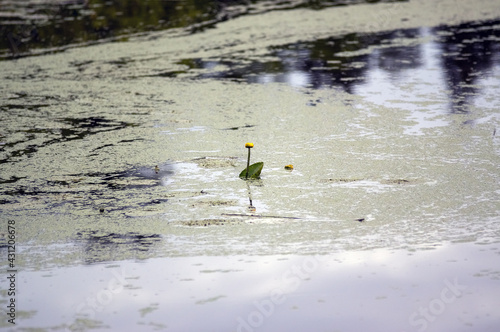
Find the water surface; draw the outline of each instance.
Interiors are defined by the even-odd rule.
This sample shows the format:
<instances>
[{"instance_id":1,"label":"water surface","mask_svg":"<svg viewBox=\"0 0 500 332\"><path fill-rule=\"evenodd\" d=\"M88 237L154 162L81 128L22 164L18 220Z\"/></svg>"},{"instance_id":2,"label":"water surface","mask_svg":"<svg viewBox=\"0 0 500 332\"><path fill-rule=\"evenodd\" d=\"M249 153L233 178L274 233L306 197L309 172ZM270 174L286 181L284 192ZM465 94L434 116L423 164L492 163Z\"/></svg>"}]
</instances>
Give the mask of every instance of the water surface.
<instances>
[{"instance_id":1,"label":"water surface","mask_svg":"<svg viewBox=\"0 0 500 332\"><path fill-rule=\"evenodd\" d=\"M424 1L331 7L314 10L302 7L259 12L216 23L212 28L194 33L172 30L127 35L128 41L65 48L51 54L0 61L1 114L0 131L0 220L14 220L17 228L17 263L24 293L19 318L21 328L88 330L128 326L175 330L199 316L223 312L204 325L219 330L237 331L255 310L255 303L269 298L286 271L307 261L313 271L285 293L288 300L268 316L260 312L246 330L274 330L288 321L302 327L314 320L346 332L376 325L387 331L389 321L402 330L417 331L423 326L422 317L411 314L434 303L435 319L425 330L492 330L498 320L492 299L479 306L474 303L487 294L498 297L497 247L499 240L499 71L498 11L489 0L478 3L480 10L469 10L469 2L442 1L443 10L428 11L434 3ZM65 290L54 294L67 309L60 315L46 315L40 303L44 297L45 282L63 285ZM237 176L246 164L245 142L253 142L252 161L265 163L260 181L244 181ZM469 288L444 310L432 301L456 278ZM100 312L78 305L105 289L122 299L118 302L105 299ZM109 271L127 270L126 283L108 285L121 279ZM335 299L352 296L352 303L340 308ZM194 286L188 295L174 291L186 283ZM351 271L347 257L355 256L360 265ZM6 256L6 229L2 233L1 252ZM359 276L370 279L366 285L358 282ZM74 289L74 284L86 284L86 289ZM385 256L383 266L373 263ZM387 316L399 307L397 317ZM293 172L283 168L293 163Z\"/></svg>"},{"instance_id":2,"label":"water surface","mask_svg":"<svg viewBox=\"0 0 500 332\"><path fill-rule=\"evenodd\" d=\"M219 23L245 15L255 15L269 11L308 8L317 10L330 7L363 3L394 2L394 0L324 0L311 2L302 0L276 1L262 0L246 1L238 0L222 1L218 0L202 1L185 0L179 1L165 1L159 0L137 1L71 0L67 1L51 0L33 0L15 1L1 0L0 5L0 59L7 59L33 55L60 52L70 47L94 44L99 42L126 41L132 35L177 28L188 34L198 33L214 27Z\"/></svg>"}]
</instances>

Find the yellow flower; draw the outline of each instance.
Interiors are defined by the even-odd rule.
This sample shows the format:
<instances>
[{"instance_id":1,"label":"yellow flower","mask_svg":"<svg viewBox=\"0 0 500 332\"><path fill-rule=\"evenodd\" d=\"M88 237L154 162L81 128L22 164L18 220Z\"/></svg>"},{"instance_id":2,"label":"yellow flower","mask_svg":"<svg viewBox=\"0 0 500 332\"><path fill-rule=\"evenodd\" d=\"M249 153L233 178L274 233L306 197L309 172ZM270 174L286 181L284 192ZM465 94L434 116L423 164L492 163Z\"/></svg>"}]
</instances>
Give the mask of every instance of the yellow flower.
<instances>
[{"instance_id":1,"label":"yellow flower","mask_svg":"<svg viewBox=\"0 0 500 332\"><path fill-rule=\"evenodd\" d=\"M254 146L254 144L252 143L246 143L245 146L247 148L253 148Z\"/></svg>"},{"instance_id":2,"label":"yellow flower","mask_svg":"<svg viewBox=\"0 0 500 332\"><path fill-rule=\"evenodd\" d=\"M293 165L289 164L290 165L286 165L284 168L288 170L293 170Z\"/></svg>"}]
</instances>

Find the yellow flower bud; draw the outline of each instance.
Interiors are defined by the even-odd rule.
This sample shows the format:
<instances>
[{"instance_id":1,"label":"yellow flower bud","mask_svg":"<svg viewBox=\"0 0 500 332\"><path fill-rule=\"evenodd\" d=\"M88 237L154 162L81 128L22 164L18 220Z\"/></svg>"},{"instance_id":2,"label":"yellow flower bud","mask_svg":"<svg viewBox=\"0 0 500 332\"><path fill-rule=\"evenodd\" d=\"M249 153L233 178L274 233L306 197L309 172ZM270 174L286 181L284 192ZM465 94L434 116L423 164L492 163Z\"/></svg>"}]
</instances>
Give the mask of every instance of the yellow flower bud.
<instances>
[{"instance_id":1,"label":"yellow flower bud","mask_svg":"<svg viewBox=\"0 0 500 332\"><path fill-rule=\"evenodd\" d=\"M254 146L254 144L252 143L246 143L245 146L247 148L253 148Z\"/></svg>"}]
</instances>

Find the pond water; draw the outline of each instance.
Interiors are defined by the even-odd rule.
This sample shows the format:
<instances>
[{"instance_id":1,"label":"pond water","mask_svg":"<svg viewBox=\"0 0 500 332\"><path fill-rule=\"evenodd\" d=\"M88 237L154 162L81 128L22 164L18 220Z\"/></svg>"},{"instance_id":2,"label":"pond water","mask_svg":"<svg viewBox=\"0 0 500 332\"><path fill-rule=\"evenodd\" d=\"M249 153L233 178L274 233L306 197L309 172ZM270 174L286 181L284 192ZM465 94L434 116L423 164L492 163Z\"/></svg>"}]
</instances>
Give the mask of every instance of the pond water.
<instances>
[{"instance_id":1,"label":"pond water","mask_svg":"<svg viewBox=\"0 0 500 332\"><path fill-rule=\"evenodd\" d=\"M57 45L34 45L18 52L6 51L0 65L0 165L1 271L9 270L8 225L15 225L17 308L16 327L3 318L0 326L11 330L193 330L248 331L304 330L497 331L499 323L500 175L500 12L494 1L442 1L437 8L433 0L416 2L320 3L312 8L298 1L273 6L265 1L246 6L234 1L223 10L199 9L206 19L199 30L195 16L153 24L155 28L113 29L120 42L106 38L82 44L81 36ZM264 161L261 179L245 181L237 177L246 165L245 142L253 142L252 162ZM85 8L104 8L97 2L74 2L75 16L92 18ZM9 280L3 278L0 301L4 309L10 301Z\"/></svg>"},{"instance_id":2,"label":"pond water","mask_svg":"<svg viewBox=\"0 0 500 332\"><path fill-rule=\"evenodd\" d=\"M0 58L14 58L31 55L58 52L77 45L90 45L100 42L127 41L131 34L142 34L165 29L181 28L187 33L196 33L213 28L219 23L245 15L253 15L278 10L288 10L300 8L321 9L336 6L352 5L362 3L393 2L401 0L321 0L314 1L296 0L279 1L261 0L246 1L242 0L217 0L199 1L189 0L175 1L153 0L142 1L128 0L115 1L103 0L30 0L14 1L2 0L0 10Z\"/></svg>"},{"instance_id":3,"label":"pond water","mask_svg":"<svg viewBox=\"0 0 500 332\"><path fill-rule=\"evenodd\" d=\"M145 261L123 261L101 264L83 265L40 271L21 272L19 281L27 294L21 297L24 314L19 318L21 326L73 331L90 330L111 330L238 331L314 330L321 331L393 330L398 331L494 331L498 326L498 286L499 270L490 264L498 260L499 246L464 244L438 246L433 250L409 252L380 249L369 251L351 251L327 255L203 256L153 258Z\"/></svg>"}]
</instances>

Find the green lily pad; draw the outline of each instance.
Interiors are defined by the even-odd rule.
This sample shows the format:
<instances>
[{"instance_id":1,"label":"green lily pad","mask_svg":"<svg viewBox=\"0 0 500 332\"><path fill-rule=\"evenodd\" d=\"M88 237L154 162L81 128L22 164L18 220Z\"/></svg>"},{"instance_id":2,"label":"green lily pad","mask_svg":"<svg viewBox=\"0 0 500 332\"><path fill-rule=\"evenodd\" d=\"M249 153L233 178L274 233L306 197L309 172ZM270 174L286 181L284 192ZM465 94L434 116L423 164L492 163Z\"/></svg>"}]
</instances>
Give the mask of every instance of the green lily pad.
<instances>
[{"instance_id":1,"label":"green lily pad","mask_svg":"<svg viewBox=\"0 0 500 332\"><path fill-rule=\"evenodd\" d=\"M248 178L249 179L256 179L260 178L260 174L263 168L264 164L263 162L258 162L249 166L248 171L248 177L246 177L246 166L243 170L239 175L240 178L244 179Z\"/></svg>"}]
</instances>

